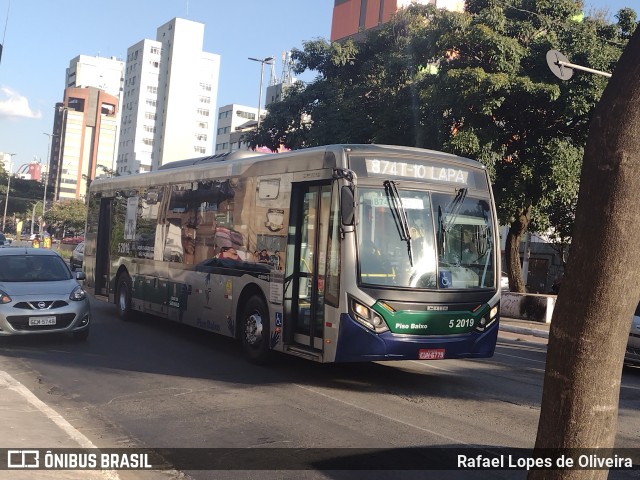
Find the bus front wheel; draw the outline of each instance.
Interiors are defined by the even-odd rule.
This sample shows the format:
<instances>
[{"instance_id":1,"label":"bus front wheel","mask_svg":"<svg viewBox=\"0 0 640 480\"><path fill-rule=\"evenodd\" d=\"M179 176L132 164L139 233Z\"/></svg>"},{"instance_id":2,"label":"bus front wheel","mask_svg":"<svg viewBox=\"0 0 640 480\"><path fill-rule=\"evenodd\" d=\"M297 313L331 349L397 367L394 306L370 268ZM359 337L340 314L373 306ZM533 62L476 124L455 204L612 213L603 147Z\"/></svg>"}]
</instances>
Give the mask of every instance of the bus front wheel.
<instances>
[{"instance_id":1,"label":"bus front wheel","mask_svg":"<svg viewBox=\"0 0 640 480\"><path fill-rule=\"evenodd\" d=\"M240 334L243 348L245 353L251 362L258 364L262 364L266 363L270 355L269 342L269 323L268 310L263 300L257 296L252 296L248 301L243 311L240 326Z\"/></svg>"},{"instance_id":2,"label":"bus front wheel","mask_svg":"<svg viewBox=\"0 0 640 480\"><path fill-rule=\"evenodd\" d=\"M131 289L131 280L128 274L122 274L118 279L116 293L116 304L119 317L123 320L131 320L132 316L131 301L132 296Z\"/></svg>"}]
</instances>

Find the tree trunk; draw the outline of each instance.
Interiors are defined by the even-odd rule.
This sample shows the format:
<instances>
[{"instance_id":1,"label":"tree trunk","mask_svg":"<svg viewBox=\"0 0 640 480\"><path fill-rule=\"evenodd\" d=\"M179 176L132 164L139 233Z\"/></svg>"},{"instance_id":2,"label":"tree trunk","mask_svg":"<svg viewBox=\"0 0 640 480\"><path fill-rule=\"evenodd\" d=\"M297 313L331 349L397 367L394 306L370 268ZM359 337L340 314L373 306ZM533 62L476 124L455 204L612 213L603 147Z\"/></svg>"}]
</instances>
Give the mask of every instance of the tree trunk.
<instances>
[{"instance_id":1,"label":"tree trunk","mask_svg":"<svg viewBox=\"0 0 640 480\"><path fill-rule=\"evenodd\" d=\"M572 246L567 270L552 319L536 448L612 448L615 440L622 365L632 314L640 296L640 216L638 212L640 198L640 28L636 28L594 113L584 156ZM576 470L561 469L530 471L528 479L604 479L609 473L605 470Z\"/></svg>"},{"instance_id":2,"label":"tree trunk","mask_svg":"<svg viewBox=\"0 0 640 480\"><path fill-rule=\"evenodd\" d=\"M522 272L519 252L522 234L527 230L530 219L530 206L517 213L516 218L511 224L508 232L505 246L506 256L506 272L509 279L509 287L510 291L524 293L525 287L522 277Z\"/></svg>"}]
</instances>

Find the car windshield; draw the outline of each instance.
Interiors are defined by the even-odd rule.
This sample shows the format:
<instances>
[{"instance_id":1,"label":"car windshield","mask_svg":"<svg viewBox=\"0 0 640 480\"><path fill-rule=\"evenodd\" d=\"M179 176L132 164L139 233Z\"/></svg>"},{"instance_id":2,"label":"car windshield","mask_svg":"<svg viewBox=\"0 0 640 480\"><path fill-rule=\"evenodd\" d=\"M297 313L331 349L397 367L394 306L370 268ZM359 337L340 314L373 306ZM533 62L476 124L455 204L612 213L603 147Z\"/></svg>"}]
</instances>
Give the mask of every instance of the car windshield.
<instances>
[{"instance_id":1,"label":"car windshield","mask_svg":"<svg viewBox=\"0 0 640 480\"><path fill-rule=\"evenodd\" d=\"M360 217L358 224L358 242L360 269L360 280L363 284L400 287L440 289L449 288L465 289L474 288L489 288L495 286L492 218L488 201L466 195L466 190L453 194L433 193L401 189L397 191L397 202L385 189L361 187L359 191Z\"/></svg>"},{"instance_id":2,"label":"car windshield","mask_svg":"<svg viewBox=\"0 0 640 480\"><path fill-rule=\"evenodd\" d=\"M0 257L0 282L23 282L46 281L59 281L72 279L72 275L63 260L59 256L29 255L5 255Z\"/></svg>"}]
</instances>

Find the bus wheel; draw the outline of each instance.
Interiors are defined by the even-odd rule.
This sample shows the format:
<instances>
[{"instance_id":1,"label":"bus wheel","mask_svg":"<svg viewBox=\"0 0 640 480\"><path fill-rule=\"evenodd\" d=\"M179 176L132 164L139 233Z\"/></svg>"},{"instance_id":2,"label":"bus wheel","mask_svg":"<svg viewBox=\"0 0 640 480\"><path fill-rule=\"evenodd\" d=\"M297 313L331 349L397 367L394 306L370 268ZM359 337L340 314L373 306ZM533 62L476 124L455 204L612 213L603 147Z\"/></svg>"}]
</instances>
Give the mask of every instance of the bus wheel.
<instances>
[{"instance_id":1,"label":"bus wheel","mask_svg":"<svg viewBox=\"0 0 640 480\"><path fill-rule=\"evenodd\" d=\"M248 301L243 311L240 324L241 329L240 334L243 347L245 353L251 362L258 364L265 364L270 355L269 342L269 327L268 310L263 300L257 296L252 296Z\"/></svg>"},{"instance_id":2,"label":"bus wheel","mask_svg":"<svg viewBox=\"0 0 640 480\"><path fill-rule=\"evenodd\" d=\"M131 291L131 280L128 274L124 273L118 277L116 292L116 304L119 317L123 320L132 320L131 299L132 296Z\"/></svg>"}]
</instances>

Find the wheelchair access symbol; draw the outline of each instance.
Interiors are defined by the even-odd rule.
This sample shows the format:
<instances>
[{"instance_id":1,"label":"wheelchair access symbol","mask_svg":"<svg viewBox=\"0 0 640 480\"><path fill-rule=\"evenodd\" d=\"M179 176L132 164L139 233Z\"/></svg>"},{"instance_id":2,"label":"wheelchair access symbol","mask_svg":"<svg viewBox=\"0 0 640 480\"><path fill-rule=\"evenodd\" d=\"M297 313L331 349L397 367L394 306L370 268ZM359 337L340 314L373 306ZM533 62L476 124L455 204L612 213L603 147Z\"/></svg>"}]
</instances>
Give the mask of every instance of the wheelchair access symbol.
<instances>
[{"instance_id":1,"label":"wheelchair access symbol","mask_svg":"<svg viewBox=\"0 0 640 480\"><path fill-rule=\"evenodd\" d=\"M439 279L440 287L443 288L451 288L452 284L452 273L449 271L440 271L439 274Z\"/></svg>"},{"instance_id":2,"label":"wheelchair access symbol","mask_svg":"<svg viewBox=\"0 0 640 480\"><path fill-rule=\"evenodd\" d=\"M39 468L39 450L8 450L7 455L7 469L32 469Z\"/></svg>"}]
</instances>

